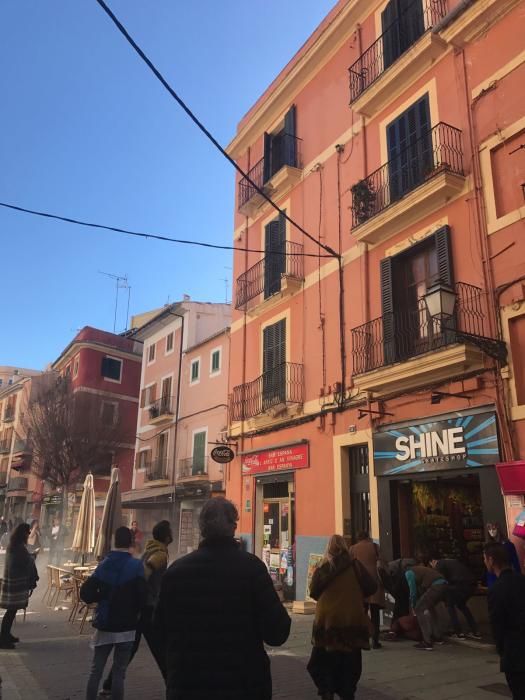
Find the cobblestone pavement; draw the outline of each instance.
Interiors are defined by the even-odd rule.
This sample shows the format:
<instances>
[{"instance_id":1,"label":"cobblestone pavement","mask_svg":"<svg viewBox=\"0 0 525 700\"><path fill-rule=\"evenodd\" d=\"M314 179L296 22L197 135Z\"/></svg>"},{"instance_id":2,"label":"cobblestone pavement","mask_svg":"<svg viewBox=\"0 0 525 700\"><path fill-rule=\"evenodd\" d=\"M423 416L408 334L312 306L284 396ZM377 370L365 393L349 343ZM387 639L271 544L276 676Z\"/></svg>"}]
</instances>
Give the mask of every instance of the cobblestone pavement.
<instances>
[{"instance_id":1,"label":"cobblestone pavement","mask_svg":"<svg viewBox=\"0 0 525 700\"><path fill-rule=\"evenodd\" d=\"M357 696L358 700L493 700L506 696L503 676L498 671L498 662L492 650L449 644L430 653L414 651L410 643L384 643L384 650L364 653L364 670ZM79 700L84 697L91 652L89 648L89 630L82 636L67 622L68 610L50 611L35 596L25 622L19 616L14 632L23 639L15 651L0 651L0 673L3 691L2 700ZM294 616L290 639L283 648L270 650L275 700L314 700L318 697L305 668L310 650L309 639L312 617ZM144 644L129 669L126 685L126 700L163 700L164 696L161 679L147 648Z\"/></svg>"}]
</instances>

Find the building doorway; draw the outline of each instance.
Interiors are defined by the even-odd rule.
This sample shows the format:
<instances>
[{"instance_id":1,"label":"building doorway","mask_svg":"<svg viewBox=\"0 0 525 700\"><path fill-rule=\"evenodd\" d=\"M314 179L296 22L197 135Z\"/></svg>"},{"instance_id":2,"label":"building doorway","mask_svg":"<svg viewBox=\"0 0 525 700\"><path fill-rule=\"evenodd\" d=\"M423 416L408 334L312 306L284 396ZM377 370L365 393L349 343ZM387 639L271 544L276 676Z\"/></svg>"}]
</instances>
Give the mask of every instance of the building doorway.
<instances>
[{"instance_id":1,"label":"building doorway","mask_svg":"<svg viewBox=\"0 0 525 700\"><path fill-rule=\"evenodd\" d=\"M370 496L369 462L368 445L364 444L350 447L349 452L350 502L350 534L354 544L357 540L357 534L364 531L370 533L371 521Z\"/></svg>"}]
</instances>

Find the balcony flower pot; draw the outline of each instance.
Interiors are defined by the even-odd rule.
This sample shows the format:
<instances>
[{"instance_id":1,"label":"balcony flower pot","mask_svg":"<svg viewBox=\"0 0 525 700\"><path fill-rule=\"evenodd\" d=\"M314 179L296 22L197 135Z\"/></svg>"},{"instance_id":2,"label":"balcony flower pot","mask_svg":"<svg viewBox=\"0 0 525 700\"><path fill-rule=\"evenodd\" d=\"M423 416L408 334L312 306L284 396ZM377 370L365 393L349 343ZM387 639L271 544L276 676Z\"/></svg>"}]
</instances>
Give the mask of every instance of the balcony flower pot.
<instances>
[{"instance_id":1,"label":"balcony flower pot","mask_svg":"<svg viewBox=\"0 0 525 700\"><path fill-rule=\"evenodd\" d=\"M374 190L372 185L365 180L362 180L351 187L352 199L352 207L357 225L359 225L370 219L375 214L376 193Z\"/></svg>"}]
</instances>

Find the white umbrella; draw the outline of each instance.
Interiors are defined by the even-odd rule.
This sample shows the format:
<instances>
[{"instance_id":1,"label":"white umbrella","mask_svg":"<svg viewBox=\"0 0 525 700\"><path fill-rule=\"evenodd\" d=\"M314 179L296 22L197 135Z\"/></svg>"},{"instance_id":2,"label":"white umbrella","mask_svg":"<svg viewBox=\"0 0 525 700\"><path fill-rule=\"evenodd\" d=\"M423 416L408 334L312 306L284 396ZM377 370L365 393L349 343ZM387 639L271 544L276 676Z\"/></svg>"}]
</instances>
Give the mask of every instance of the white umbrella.
<instances>
[{"instance_id":1,"label":"white umbrella","mask_svg":"<svg viewBox=\"0 0 525 700\"><path fill-rule=\"evenodd\" d=\"M122 518L121 495L119 477L119 468L113 467L111 474L111 480L104 507L103 515L95 547L95 557L102 558L110 551L112 538L116 529L122 525Z\"/></svg>"},{"instance_id":2,"label":"white umbrella","mask_svg":"<svg viewBox=\"0 0 525 700\"><path fill-rule=\"evenodd\" d=\"M72 550L81 553L83 556L92 552L95 544L95 503L93 477L90 472L85 479L79 512L72 545Z\"/></svg>"}]
</instances>

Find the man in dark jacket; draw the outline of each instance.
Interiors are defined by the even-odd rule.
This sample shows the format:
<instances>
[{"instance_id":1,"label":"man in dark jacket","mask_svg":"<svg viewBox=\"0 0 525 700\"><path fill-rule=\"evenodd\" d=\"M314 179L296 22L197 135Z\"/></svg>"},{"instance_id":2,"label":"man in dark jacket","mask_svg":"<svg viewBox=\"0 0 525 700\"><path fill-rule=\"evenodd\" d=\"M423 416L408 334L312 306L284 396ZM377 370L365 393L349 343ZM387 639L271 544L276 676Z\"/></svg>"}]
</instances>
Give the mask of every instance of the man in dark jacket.
<instances>
[{"instance_id":1,"label":"man in dark jacket","mask_svg":"<svg viewBox=\"0 0 525 700\"><path fill-rule=\"evenodd\" d=\"M197 550L173 563L164 576L155 618L156 624L166 643L168 676L167 683L167 700L271 700L272 685L269 660L264 649L264 643L278 647L288 639L291 622L274 589L272 581L263 562L251 554L241 551L234 538L238 517L235 505L223 498L214 498L205 503L200 516L200 527L203 540Z\"/></svg>"},{"instance_id":2,"label":"man in dark jacket","mask_svg":"<svg viewBox=\"0 0 525 700\"><path fill-rule=\"evenodd\" d=\"M131 662L139 647L142 635L146 639L147 643L163 677L166 681L166 670L165 651L152 624L153 613L159 597L162 579L166 571L168 563L168 547L173 541L171 526L168 521L164 520L156 524L152 531L153 539L147 542L142 558L148 590L148 598L146 606L142 612L133 649L129 662ZM112 675L111 671L103 685L101 696L111 696L112 682Z\"/></svg>"},{"instance_id":3,"label":"man in dark jacket","mask_svg":"<svg viewBox=\"0 0 525 700\"><path fill-rule=\"evenodd\" d=\"M448 581L448 586L446 603L453 629L455 638L465 638L457 613L457 609L464 615L470 630L469 637L475 639L481 639L476 622L467 604L469 599L473 596L476 589L476 581L475 577L465 564L456 559L445 559L437 560L430 561L430 566L440 573Z\"/></svg>"},{"instance_id":4,"label":"man in dark jacket","mask_svg":"<svg viewBox=\"0 0 525 700\"><path fill-rule=\"evenodd\" d=\"M130 552L132 545L132 533L127 527L119 527L115 533L115 547L96 569L94 573L81 587L80 597L87 604L98 603L93 623L96 630L92 643L94 654L92 666L87 688L86 700L97 700L99 686L107 659L113 649L112 684L112 699L122 700L124 696L124 679L134 645L139 618L147 602L147 588L144 576L144 568L141 561L133 558Z\"/></svg>"},{"instance_id":5,"label":"man in dark jacket","mask_svg":"<svg viewBox=\"0 0 525 700\"><path fill-rule=\"evenodd\" d=\"M525 696L525 576L512 570L508 554L504 546L499 543L487 543L484 549L484 557L487 570L497 576L497 580L488 591L489 614L497 650L501 660L501 671L505 673L506 679L514 700L523 700Z\"/></svg>"}]
</instances>

